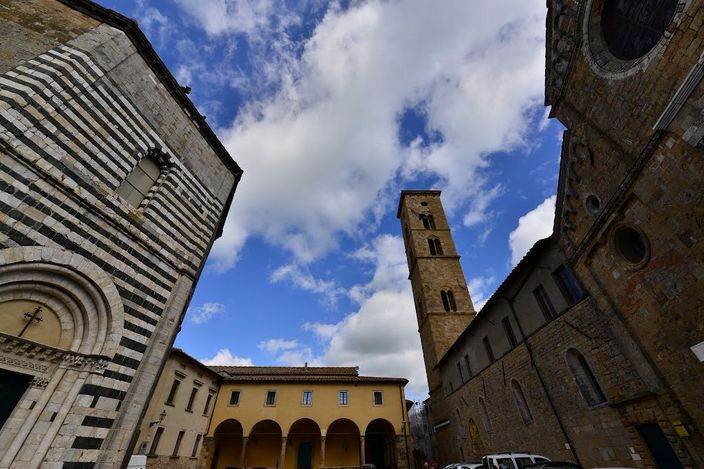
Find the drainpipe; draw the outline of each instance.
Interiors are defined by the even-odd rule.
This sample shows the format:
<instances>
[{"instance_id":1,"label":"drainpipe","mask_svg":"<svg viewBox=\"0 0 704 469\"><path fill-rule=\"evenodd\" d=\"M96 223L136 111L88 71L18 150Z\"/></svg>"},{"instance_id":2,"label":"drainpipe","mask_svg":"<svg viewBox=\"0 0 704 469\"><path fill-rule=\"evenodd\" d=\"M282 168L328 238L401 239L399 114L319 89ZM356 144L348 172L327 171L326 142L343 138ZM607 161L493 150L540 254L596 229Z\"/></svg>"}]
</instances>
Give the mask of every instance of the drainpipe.
<instances>
[{"instance_id":1,"label":"drainpipe","mask_svg":"<svg viewBox=\"0 0 704 469\"><path fill-rule=\"evenodd\" d=\"M515 297L511 298L503 297L508 303L513 317L517 324L522 337L531 362L545 394L551 409L553 412L560 427L561 431L569 446L576 463L582 465L580 460L577 454L573 443L557 410L553 400L549 392L544 380L534 359L532 349L520 323L514 307L514 303ZM522 284L518 291L520 291L523 285Z\"/></svg>"},{"instance_id":2,"label":"drainpipe","mask_svg":"<svg viewBox=\"0 0 704 469\"><path fill-rule=\"evenodd\" d=\"M523 279L515 294L510 297L502 295L501 298L507 301L513 317L518 327L531 362L545 394L551 409L560 427L561 431L569 446L571 452L577 463L581 465L581 462L577 454L575 447L557 410L551 395L550 394L533 356L533 352L525 333L518 318L514 305L516 295L522 290L530 276L529 274L526 274ZM536 268L548 269L545 266L536 265Z\"/></svg>"}]
</instances>

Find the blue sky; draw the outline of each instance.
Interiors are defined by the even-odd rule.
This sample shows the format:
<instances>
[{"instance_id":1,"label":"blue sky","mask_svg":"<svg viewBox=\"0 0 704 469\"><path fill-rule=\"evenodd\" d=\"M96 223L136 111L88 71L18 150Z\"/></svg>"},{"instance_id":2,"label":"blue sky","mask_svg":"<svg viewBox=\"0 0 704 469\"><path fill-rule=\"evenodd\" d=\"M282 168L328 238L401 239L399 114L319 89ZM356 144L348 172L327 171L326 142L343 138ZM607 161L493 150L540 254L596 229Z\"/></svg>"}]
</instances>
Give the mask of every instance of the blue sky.
<instances>
[{"instance_id":1,"label":"blue sky","mask_svg":"<svg viewBox=\"0 0 704 469\"><path fill-rule=\"evenodd\" d=\"M214 248L175 344L208 364L299 365L304 364L357 365L364 374L408 377L408 397L421 400L428 393L396 209L400 189L440 189L474 302L480 307L534 241L551 233L562 128L548 118L543 104L545 4L543 0L405 1L141 0L134 2L99 0L104 5L136 19L180 84L193 88L190 96L245 172L222 236Z\"/></svg>"}]
</instances>

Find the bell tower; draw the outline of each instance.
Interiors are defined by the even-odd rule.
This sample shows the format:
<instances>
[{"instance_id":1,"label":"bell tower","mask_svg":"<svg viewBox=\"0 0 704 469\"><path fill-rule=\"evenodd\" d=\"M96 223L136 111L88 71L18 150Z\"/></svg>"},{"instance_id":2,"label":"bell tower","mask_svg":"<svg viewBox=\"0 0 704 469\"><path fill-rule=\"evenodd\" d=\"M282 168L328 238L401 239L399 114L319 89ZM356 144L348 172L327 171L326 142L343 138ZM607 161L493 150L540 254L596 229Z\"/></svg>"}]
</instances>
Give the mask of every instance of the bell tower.
<instances>
[{"instance_id":1,"label":"bell tower","mask_svg":"<svg viewBox=\"0 0 704 469\"><path fill-rule=\"evenodd\" d=\"M434 367L467 326L476 314L470 297L465 279L440 198L440 191L413 191L403 190L401 194L397 215L401 223L417 317L430 394L433 395L442 385L440 374Z\"/></svg>"}]
</instances>

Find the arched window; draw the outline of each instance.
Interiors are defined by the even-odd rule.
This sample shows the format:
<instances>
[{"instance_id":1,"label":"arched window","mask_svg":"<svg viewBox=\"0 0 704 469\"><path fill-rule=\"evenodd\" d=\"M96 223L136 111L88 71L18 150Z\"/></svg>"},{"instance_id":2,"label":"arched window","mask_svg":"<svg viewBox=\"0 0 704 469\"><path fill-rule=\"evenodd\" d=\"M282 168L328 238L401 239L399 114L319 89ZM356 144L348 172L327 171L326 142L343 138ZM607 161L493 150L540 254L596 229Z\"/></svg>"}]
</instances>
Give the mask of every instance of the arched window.
<instances>
[{"instance_id":1,"label":"arched window","mask_svg":"<svg viewBox=\"0 0 704 469\"><path fill-rule=\"evenodd\" d=\"M440 240L436 238L429 238L428 241L429 248L430 252L430 254L434 256L437 255L443 255L443 252Z\"/></svg>"},{"instance_id":2,"label":"arched window","mask_svg":"<svg viewBox=\"0 0 704 469\"><path fill-rule=\"evenodd\" d=\"M117 194L123 198L134 207L138 207L146 197L150 189L156 182L161 172L157 161L151 157L148 156L143 158L120 185L117 190Z\"/></svg>"},{"instance_id":3,"label":"arched window","mask_svg":"<svg viewBox=\"0 0 704 469\"><path fill-rule=\"evenodd\" d=\"M450 306L447 294L447 292L443 290L441 292L441 298L443 305L444 310L447 312L451 311L450 310Z\"/></svg>"},{"instance_id":4,"label":"arched window","mask_svg":"<svg viewBox=\"0 0 704 469\"><path fill-rule=\"evenodd\" d=\"M427 229L436 229L436 225L435 225L433 216L429 214L422 214L418 216L422 222L424 228Z\"/></svg>"},{"instance_id":5,"label":"arched window","mask_svg":"<svg viewBox=\"0 0 704 469\"><path fill-rule=\"evenodd\" d=\"M568 366L579 389L582 396L590 407L605 403L607 399L600 386L595 376L583 355L575 349L569 349L566 355L566 359Z\"/></svg>"},{"instance_id":6,"label":"arched window","mask_svg":"<svg viewBox=\"0 0 704 469\"><path fill-rule=\"evenodd\" d=\"M512 390L517 407L522 418L524 423L527 424L532 422L533 418L524 395L521 387L517 380L513 379L511 383Z\"/></svg>"},{"instance_id":7,"label":"arched window","mask_svg":"<svg viewBox=\"0 0 704 469\"><path fill-rule=\"evenodd\" d=\"M450 290L448 290L447 293L448 300L450 308L451 311L456 312L457 308L453 292Z\"/></svg>"},{"instance_id":8,"label":"arched window","mask_svg":"<svg viewBox=\"0 0 704 469\"><path fill-rule=\"evenodd\" d=\"M444 310L447 312L451 311L456 312L457 308L453 292L450 290L441 290L441 298L443 305Z\"/></svg>"}]
</instances>

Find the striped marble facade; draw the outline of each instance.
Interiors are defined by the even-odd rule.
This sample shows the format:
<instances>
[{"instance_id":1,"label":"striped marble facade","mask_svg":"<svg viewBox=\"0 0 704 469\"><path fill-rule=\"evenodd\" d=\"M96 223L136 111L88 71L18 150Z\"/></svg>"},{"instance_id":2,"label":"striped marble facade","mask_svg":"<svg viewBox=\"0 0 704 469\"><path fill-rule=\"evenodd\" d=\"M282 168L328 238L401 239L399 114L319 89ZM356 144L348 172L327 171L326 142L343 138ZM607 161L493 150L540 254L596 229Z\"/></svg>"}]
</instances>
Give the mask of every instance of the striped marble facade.
<instances>
[{"instance_id":1,"label":"striped marble facade","mask_svg":"<svg viewBox=\"0 0 704 469\"><path fill-rule=\"evenodd\" d=\"M36 377L0 433L0 467L119 467L127 451L149 395L181 321L191 293L230 202L239 174L206 142L188 109L180 107L123 31L103 23L0 74L0 298L22 298L33 290L59 303L69 296L83 313L80 318L67 306L64 321L81 327L82 339L76 341L76 350L61 351L0 333L0 367ZM114 192L139 161L149 154L160 162L161 175L139 207L132 207ZM46 277L48 293L32 286L32 275ZM97 310L106 312L104 319L95 319ZM79 350L89 340L92 349Z\"/></svg>"}]
</instances>

